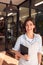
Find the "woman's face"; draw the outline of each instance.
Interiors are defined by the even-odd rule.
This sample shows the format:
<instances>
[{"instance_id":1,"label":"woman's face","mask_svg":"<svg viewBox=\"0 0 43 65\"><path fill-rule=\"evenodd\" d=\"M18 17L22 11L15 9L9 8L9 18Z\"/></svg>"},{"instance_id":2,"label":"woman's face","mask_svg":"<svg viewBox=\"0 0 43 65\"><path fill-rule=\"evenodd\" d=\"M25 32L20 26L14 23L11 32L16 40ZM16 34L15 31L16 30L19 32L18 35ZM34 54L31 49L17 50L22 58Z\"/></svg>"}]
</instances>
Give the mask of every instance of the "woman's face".
<instances>
[{"instance_id":1,"label":"woman's face","mask_svg":"<svg viewBox=\"0 0 43 65\"><path fill-rule=\"evenodd\" d=\"M31 32L29 31L33 32L33 30L35 27L35 26L32 21L27 21L25 28L26 26L26 32Z\"/></svg>"}]
</instances>

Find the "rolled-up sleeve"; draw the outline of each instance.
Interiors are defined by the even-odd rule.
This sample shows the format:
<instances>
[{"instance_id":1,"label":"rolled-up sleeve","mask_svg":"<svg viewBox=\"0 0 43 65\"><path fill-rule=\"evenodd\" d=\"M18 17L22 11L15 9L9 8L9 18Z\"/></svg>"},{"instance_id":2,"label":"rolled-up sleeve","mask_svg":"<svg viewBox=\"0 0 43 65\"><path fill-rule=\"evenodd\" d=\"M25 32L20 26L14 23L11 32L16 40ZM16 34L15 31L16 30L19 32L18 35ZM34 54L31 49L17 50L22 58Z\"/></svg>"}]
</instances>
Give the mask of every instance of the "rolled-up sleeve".
<instances>
[{"instance_id":1,"label":"rolled-up sleeve","mask_svg":"<svg viewBox=\"0 0 43 65\"><path fill-rule=\"evenodd\" d=\"M20 47L20 37L19 37L16 42L14 48L13 46L12 50L16 50L19 51Z\"/></svg>"},{"instance_id":2,"label":"rolled-up sleeve","mask_svg":"<svg viewBox=\"0 0 43 65\"><path fill-rule=\"evenodd\" d=\"M40 53L42 53L42 37L40 35L38 40L39 44L38 51Z\"/></svg>"}]
</instances>

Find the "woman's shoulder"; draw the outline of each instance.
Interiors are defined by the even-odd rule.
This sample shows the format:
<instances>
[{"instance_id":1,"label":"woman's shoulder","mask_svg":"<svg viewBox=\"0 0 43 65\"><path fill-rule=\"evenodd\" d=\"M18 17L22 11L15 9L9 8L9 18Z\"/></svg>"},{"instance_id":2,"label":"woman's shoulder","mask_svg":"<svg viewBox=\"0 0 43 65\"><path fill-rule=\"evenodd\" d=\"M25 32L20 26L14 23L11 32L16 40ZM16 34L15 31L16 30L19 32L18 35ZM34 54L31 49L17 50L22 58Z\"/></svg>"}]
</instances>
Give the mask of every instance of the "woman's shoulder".
<instances>
[{"instance_id":1,"label":"woman's shoulder","mask_svg":"<svg viewBox=\"0 0 43 65\"><path fill-rule=\"evenodd\" d=\"M41 38L41 35L40 34L36 34L35 32L35 37L37 38Z\"/></svg>"},{"instance_id":2,"label":"woman's shoulder","mask_svg":"<svg viewBox=\"0 0 43 65\"><path fill-rule=\"evenodd\" d=\"M25 34L23 34L18 37L19 39L23 38Z\"/></svg>"}]
</instances>

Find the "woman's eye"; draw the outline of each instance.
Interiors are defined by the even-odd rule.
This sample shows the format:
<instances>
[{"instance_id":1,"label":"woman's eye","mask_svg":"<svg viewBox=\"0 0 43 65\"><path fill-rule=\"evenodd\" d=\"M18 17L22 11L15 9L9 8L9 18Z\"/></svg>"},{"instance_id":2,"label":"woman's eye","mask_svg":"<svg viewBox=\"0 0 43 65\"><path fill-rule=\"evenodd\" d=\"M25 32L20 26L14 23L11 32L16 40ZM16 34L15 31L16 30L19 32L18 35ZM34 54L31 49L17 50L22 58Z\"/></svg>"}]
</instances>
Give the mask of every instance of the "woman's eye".
<instances>
[{"instance_id":1,"label":"woman's eye","mask_svg":"<svg viewBox=\"0 0 43 65\"><path fill-rule=\"evenodd\" d=\"M29 25L32 26L32 24Z\"/></svg>"}]
</instances>

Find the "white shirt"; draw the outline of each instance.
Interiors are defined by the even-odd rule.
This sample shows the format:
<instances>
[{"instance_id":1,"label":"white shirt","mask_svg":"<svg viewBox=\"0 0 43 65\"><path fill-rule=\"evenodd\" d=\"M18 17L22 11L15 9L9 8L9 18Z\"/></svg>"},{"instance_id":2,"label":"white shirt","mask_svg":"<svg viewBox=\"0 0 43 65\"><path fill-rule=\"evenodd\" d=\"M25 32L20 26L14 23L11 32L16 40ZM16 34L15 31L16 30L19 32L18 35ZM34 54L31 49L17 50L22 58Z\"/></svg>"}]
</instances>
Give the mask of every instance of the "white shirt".
<instances>
[{"instance_id":1,"label":"white shirt","mask_svg":"<svg viewBox=\"0 0 43 65\"><path fill-rule=\"evenodd\" d=\"M38 52L41 53L42 49L42 39L40 35L38 34L34 34L34 37L30 42L29 39L26 34L24 34L19 37L18 38L16 43L14 47L14 48L11 49L19 51L20 49L20 44L22 44L27 47L28 47L28 54L30 55L30 59L27 61L21 58L20 57L19 64L20 65L38 65L38 57L37 56Z\"/></svg>"}]
</instances>

